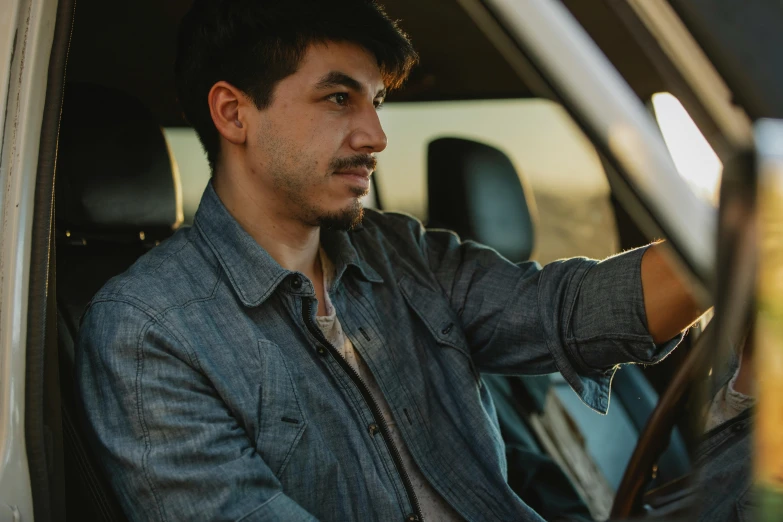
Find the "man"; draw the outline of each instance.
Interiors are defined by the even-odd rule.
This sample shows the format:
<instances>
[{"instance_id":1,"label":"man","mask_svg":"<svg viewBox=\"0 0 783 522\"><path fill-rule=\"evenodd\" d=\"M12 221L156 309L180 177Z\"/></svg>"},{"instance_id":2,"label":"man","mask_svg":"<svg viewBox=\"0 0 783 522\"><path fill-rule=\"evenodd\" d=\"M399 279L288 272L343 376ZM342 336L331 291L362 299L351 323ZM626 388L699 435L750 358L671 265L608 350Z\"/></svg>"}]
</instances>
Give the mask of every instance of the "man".
<instances>
[{"instance_id":1,"label":"man","mask_svg":"<svg viewBox=\"0 0 783 522\"><path fill-rule=\"evenodd\" d=\"M442 231L426 231L410 216L363 211L359 202L386 139L376 114L388 91L404 80L417 57L407 38L374 2L366 0L196 1L180 27L177 78L183 111L200 136L214 172L192 227L181 231L104 287L92 301L84 319L77 358L78 381L90 429L103 465L131 520L541 520L507 486L505 457L492 403L478 373L532 374L559 371L588 405L603 412L608 406L610 380L617 363L654 362L667 354L699 311L662 259L657 245L601 262L575 258L541 267L533 263L512 264L491 250Z\"/></svg>"}]
</instances>

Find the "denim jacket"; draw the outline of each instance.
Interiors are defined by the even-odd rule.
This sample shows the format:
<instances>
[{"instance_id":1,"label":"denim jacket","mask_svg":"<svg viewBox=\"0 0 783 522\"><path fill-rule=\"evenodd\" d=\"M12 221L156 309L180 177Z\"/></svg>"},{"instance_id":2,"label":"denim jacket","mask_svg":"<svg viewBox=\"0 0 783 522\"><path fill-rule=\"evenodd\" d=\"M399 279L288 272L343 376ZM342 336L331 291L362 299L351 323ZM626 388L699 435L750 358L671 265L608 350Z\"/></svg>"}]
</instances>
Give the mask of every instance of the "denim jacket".
<instances>
[{"instance_id":1,"label":"denim jacket","mask_svg":"<svg viewBox=\"0 0 783 522\"><path fill-rule=\"evenodd\" d=\"M317 304L312 284L304 275L283 269L230 215L210 185L206 189L193 227L183 229L110 282L93 298L83 319L77 354L77 379L88 430L102 464L130 520L418 521L417 501L375 403L361 380L318 331L314 321ZM505 454L491 398L479 378L480 372L514 374L561 373L585 403L600 412L608 408L610 382L617 363L652 363L666 355L679 340L656 346L647 331L640 277L641 248L600 262L581 258L553 262L542 269L535 262L513 264L490 249L443 231L427 231L411 216L367 211L363 225L350 232L322 230L321 244L337 269L331 297L345 332L374 375L418 467L437 492L467 520L542 520L507 486Z\"/></svg>"},{"instance_id":2,"label":"denim jacket","mask_svg":"<svg viewBox=\"0 0 783 522\"><path fill-rule=\"evenodd\" d=\"M708 432L696 452L696 466L699 471L697 510L699 522L744 522L755 520L754 511L756 504L753 497L752 483L753 441L753 407L738 415L738 416L714 428Z\"/></svg>"},{"instance_id":3,"label":"denim jacket","mask_svg":"<svg viewBox=\"0 0 783 522\"><path fill-rule=\"evenodd\" d=\"M698 471L698 496L694 503L698 516L698 522L746 522L757 519L754 514L758 501L754 498L752 480L754 406L708 431L695 452L695 467ZM729 360L727 369L723 372L716 372L711 387L710 398L714 397L722 387L726 386L739 368L739 356L733 353Z\"/></svg>"}]
</instances>

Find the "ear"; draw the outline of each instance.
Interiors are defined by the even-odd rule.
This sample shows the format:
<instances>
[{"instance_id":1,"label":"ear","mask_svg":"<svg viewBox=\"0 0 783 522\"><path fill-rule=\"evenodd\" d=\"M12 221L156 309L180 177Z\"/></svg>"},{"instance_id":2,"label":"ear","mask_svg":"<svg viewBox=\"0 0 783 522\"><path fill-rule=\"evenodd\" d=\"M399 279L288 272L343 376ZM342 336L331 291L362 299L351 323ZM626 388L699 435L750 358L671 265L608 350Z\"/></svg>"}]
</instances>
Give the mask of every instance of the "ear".
<instances>
[{"instance_id":1,"label":"ear","mask_svg":"<svg viewBox=\"0 0 783 522\"><path fill-rule=\"evenodd\" d=\"M221 81L213 85L208 95L208 100L211 117L216 128L222 137L231 143L238 145L242 144L246 141L247 135L246 123L243 119L243 114L247 108L248 102L247 97L238 89L225 81Z\"/></svg>"}]
</instances>

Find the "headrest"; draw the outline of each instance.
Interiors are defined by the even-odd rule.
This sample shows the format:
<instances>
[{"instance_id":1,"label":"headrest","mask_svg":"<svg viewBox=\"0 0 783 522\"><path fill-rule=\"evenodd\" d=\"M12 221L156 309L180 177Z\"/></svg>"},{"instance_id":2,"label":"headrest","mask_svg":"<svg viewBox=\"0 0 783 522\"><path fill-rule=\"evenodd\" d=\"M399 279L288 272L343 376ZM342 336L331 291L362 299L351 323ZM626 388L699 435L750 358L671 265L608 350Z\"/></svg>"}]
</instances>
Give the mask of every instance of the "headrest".
<instances>
[{"instance_id":1,"label":"headrest","mask_svg":"<svg viewBox=\"0 0 783 522\"><path fill-rule=\"evenodd\" d=\"M492 247L509 260L517 262L529 259L534 245L533 202L526 197L521 180L510 160L504 153L493 147L470 140L455 138L441 138L430 142L428 150L429 225L454 230L464 239L471 239Z\"/></svg>"},{"instance_id":2,"label":"headrest","mask_svg":"<svg viewBox=\"0 0 783 522\"><path fill-rule=\"evenodd\" d=\"M144 238L144 231L170 235L182 222L182 199L178 172L163 132L153 115L137 100L118 90L89 84L70 84L66 86L63 105L58 152L56 189L57 229L75 231L83 237L93 235L104 237L115 235Z\"/></svg>"}]
</instances>

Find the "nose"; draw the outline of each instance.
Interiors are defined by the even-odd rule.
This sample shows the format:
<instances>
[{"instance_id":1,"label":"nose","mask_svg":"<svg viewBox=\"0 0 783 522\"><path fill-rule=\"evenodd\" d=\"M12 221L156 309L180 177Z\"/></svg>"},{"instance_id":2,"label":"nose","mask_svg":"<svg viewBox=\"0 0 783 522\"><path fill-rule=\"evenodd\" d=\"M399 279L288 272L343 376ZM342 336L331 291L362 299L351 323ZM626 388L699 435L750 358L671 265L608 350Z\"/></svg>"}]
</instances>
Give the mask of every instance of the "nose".
<instances>
[{"instance_id":1,"label":"nose","mask_svg":"<svg viewBox=\"0 0 783 522\"><path fill-rule=\"evenodd\" d=\"M378 114L374 106L371 105L357 114L356 125L350 137L350 144L353 149L358 151L374 153L382 152L387 146L387 138L382 128Z\"/></svg>"}]
</instances>

